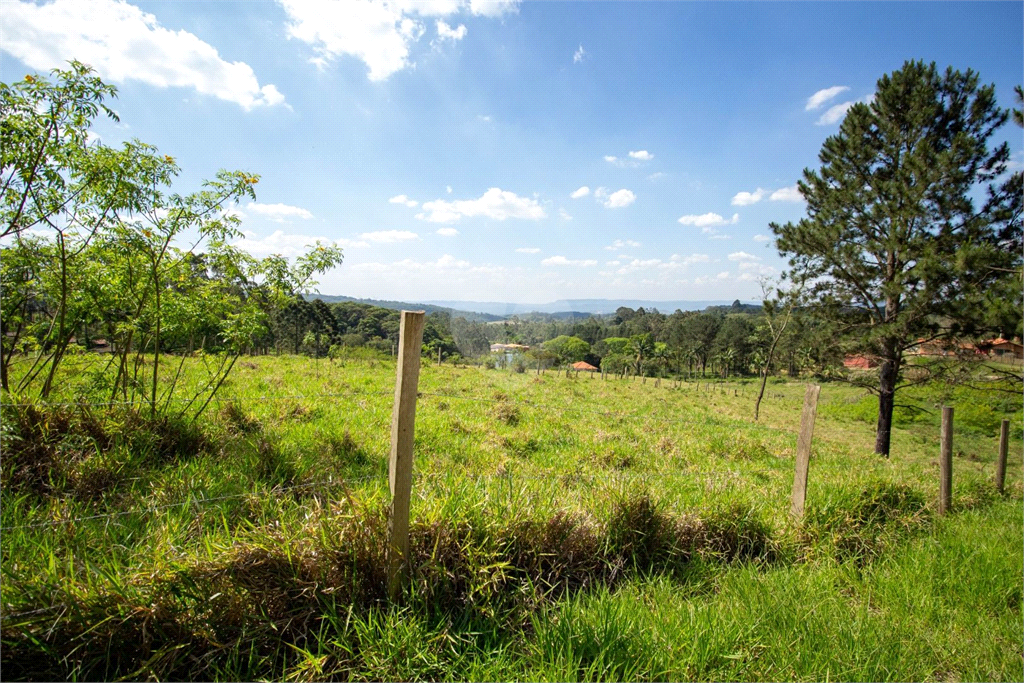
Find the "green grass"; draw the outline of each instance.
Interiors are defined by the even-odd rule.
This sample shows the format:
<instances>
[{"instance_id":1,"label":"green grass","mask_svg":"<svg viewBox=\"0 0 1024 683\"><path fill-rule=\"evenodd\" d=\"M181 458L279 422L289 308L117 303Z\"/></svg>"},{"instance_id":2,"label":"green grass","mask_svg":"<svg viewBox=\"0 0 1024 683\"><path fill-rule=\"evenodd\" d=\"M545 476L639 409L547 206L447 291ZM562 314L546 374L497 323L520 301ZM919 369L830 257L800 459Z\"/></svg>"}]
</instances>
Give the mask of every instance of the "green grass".
<instances>
[{"instance_id":1,"label":"green grass","mask_svg":"<svg viewBox=\"0 0 1024 683\"><path fill-rule=\"evenodd\" d=\"M401 606L383 601L389 437L395 362L371 357L319 363L296 357L257 357L243 361L211 409L197 425L142 417L124 408L4 408L0 660L8 678L350 679L885 679L1005 680L1021 678L1021 440L1014 431L1006 497L997 496L991 486L999 418L1021 423L1021 396L936 388L966 422L955 434L954 515L936 518L938 428L930 420L897 420L890 460L873 455L873 431L858 393L844 385L824 385L814 441L806 520L796 525L787 516L803 383L773 382L756 424L751 421L756 384L750 380L695 385L506 372L424 364L417 410L412 579ZM85 372L63 382L69 392L83 390Z\"/></svg>"}]
</instances>

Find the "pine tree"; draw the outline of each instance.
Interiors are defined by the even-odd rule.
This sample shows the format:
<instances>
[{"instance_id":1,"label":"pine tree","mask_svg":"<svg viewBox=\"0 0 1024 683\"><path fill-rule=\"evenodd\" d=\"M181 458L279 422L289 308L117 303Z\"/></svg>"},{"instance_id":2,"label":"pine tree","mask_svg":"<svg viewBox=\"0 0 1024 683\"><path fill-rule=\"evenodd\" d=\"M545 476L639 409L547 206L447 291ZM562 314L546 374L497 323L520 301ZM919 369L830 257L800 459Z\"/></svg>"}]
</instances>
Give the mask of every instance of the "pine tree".
<instances>
[{"instance_id":1,"label":"pine tree","mask_svg":"<svg viewBox=\"0 0 1024 683\"><path fill-rule=\"evenodd\" d=\"M987 288L1021 265L1021 195L996 184L1010 155L1005 143L989 151L988 143L995 131L1007 121L1008 113L997 106L993 86L980 86L978 75L969 70L938 72L933 64L906 62L901 69L879 79L873 102L851 106L837 134L827 138L819 154L821 170L806 170L798 186L807 203L807 217L794 224L771 224L780 254L789 257L791 276L813 283L809 292L817 313L836 325L836 330L853 348L876 355L880 363L878 383L870 387L880 397L875 452L888 456L895 394L902 386L903 354L920 340L954 339L981 333L987 320ZM976 200L987 187L989 198L976 207Z\"/></svg>"}]
</instances>

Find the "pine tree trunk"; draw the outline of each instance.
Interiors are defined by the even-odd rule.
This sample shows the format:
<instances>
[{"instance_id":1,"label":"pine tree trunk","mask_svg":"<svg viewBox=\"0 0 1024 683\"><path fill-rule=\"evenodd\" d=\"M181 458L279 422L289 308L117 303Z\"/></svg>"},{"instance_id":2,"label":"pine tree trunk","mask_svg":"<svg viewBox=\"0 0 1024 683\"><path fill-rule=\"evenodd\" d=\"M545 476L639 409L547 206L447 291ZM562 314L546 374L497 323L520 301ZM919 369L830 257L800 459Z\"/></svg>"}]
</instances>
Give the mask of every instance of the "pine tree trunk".
<instances>
[{"instance_id":1,"label":"pine tree trunk","mask_svg":"<svg viewBox=\"0 0 1024 683\"><path fill-rule=\"evenodd\" d=\"M883 360L880 370L879 393L879 409L876 433L875 453L886 457L890 456L890 448L895 389L900 360L894 352L895 342L890 344L886 343L888 357Z\"/></svg>"}]
</instances>

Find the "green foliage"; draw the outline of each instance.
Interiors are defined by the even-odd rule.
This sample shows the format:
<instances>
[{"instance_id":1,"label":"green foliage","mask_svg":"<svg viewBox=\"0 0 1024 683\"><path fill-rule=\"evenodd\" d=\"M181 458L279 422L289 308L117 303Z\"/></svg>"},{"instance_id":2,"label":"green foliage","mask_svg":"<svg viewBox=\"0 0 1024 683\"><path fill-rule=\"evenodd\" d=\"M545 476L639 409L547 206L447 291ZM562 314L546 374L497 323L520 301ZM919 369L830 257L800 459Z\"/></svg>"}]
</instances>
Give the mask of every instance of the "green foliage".
<instances>
[{"instance_id":1,"label":"green foliage","mask_svg":"<svg viewBox=\"0 0 1024 683\"><path fill-rule=\"evenodd\" d=\"M561 335L543 343L543 348L550 353L554 355L556 363L564 365L582 361L590 352L590 344L577 337L572 337Z\"/></svg>"}]
</instances>

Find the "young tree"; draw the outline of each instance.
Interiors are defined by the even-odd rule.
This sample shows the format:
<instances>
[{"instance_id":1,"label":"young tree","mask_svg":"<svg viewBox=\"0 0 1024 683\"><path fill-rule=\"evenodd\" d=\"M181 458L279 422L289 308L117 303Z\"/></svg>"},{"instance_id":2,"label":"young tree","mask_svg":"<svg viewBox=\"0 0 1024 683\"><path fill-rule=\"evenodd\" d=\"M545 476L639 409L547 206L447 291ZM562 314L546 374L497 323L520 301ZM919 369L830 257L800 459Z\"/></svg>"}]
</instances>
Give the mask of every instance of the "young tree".
<instances>
[{"instance_id":1,"label":"young tree","mask_svg":"<svg viewBox=\"0 0 1024 683\"><path fill-rule=\"evenodd\" d=\"M950 338L979 333L984 322L986 287L1021 264L1020 194L1000 192L992 183L1004 171L1009 152L1005 143L990 151L987 143L1008 116L995 102L994 86L981 86L974 71L937 71L934 65L908 61L901 69L879 79L873 102L851 106L837 134L827 138L819 155L821 171L806 170L798 186L807 203L807 217L794 224L771 224L780 254L789 257L791 275L805 280L817 313L836 324L837 333L860 350L875 354L881 363L877 386L870 387L880 397L875 452L888 456L895 394L900 387L904 352L919 340ZM974 199L987 185L990 196L979 209Z\"/></svg>"}]
</instances>

